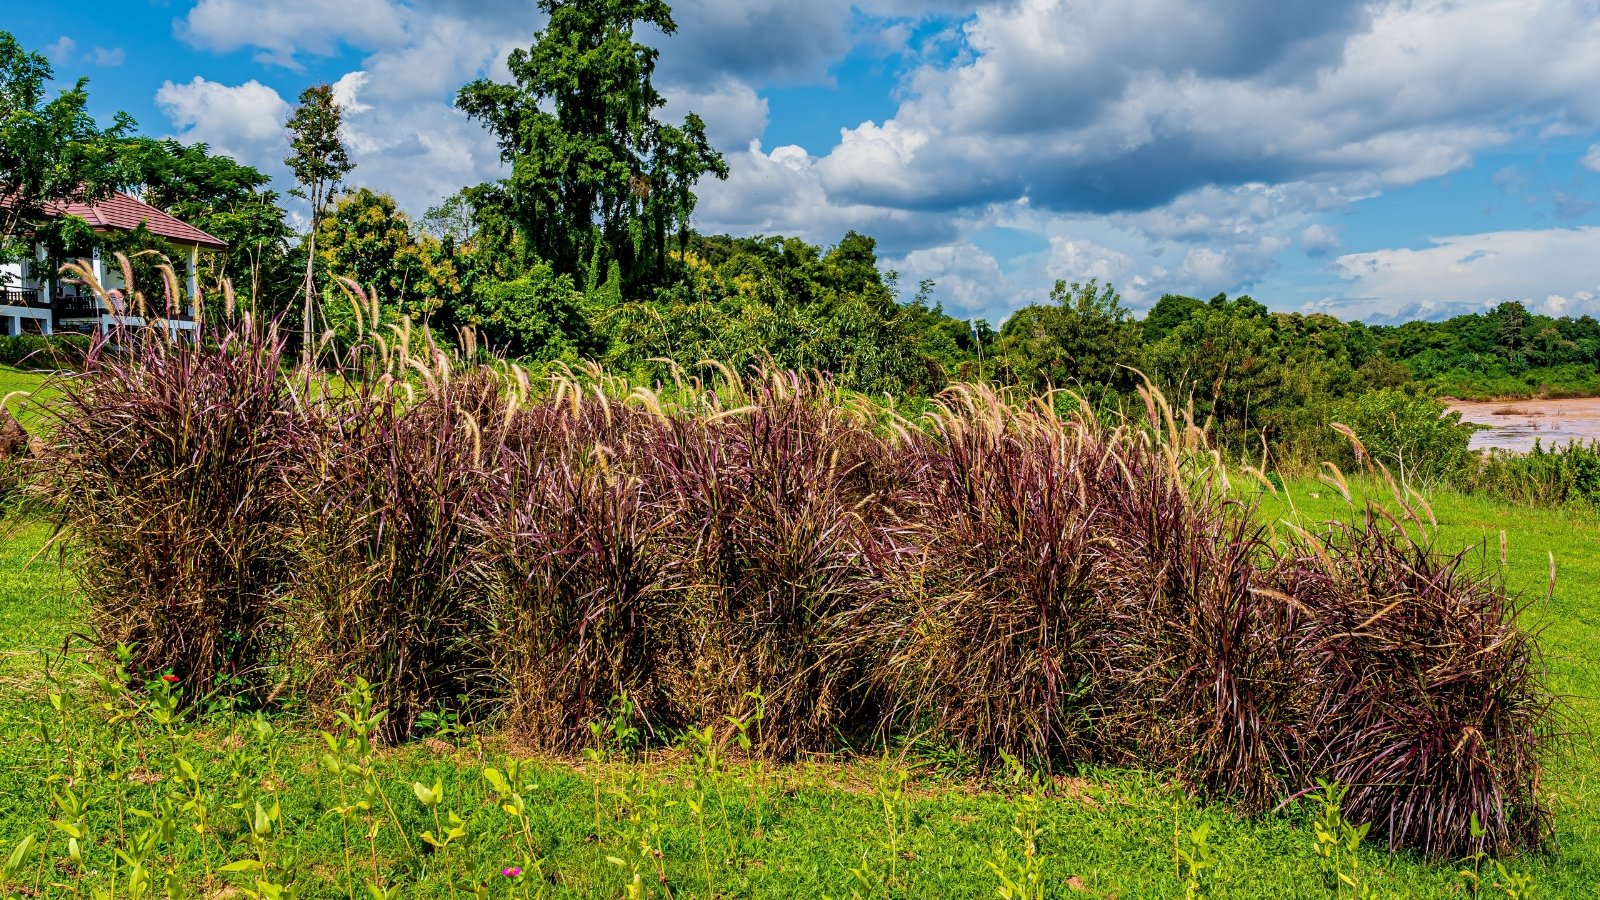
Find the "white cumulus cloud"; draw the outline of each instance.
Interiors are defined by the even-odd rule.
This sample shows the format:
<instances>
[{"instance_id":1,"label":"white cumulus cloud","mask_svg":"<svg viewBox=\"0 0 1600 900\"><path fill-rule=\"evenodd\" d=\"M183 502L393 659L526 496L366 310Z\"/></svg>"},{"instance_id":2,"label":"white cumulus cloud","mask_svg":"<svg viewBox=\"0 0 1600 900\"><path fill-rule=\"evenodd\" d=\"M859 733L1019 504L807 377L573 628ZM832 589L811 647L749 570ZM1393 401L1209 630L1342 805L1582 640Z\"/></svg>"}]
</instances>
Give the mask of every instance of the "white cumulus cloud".
<instances>
[{"instance_id":1,"label":"white cumulus cloud","mask_svg":"<svg viewBox=\"0 0 1600 900\"><path fill-rule=\"evenodd\" d=\"M1349 282L1349 298L1340 303L1340 313L1368 316L1396 311L1435 316L1479 309L1512 299L1558 315L1600 314L1593 296L1600 291L1600 226L1583 227L1499 231L1437 238L1421 249L1397 248L1341 255L1333 263L1338 274Z\"/></svg>"},{"instance_id":2,"label":"white cumulus cloud","mask_svg":"<svg viewBox=\"0 0 1600 900\"><path fill-rule=\"evenodd\" d=\"M179 137L187 141L204 141L220 151L253 164L276 163L285 144L284 127L292 107L275 90L254 80L235 86L229 86L197 76L187 83L164 82L154 97L161 110L179 130Z\"/></svg>"}]
</instances>

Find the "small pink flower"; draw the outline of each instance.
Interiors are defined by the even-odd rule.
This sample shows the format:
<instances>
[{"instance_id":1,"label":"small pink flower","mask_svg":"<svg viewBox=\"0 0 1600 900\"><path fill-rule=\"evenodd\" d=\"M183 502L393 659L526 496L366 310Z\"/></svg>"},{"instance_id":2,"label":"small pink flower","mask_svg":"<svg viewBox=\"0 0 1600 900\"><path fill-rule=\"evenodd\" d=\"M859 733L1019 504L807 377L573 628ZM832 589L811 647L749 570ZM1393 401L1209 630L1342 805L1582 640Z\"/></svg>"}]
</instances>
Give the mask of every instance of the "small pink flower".
<instances>
[{"instance_id":1,"label":"small pink flower","mask_svg":"<svg viewBox=\"0 0 1600 900\"><path fill-rule=\"evenodd\" d=\"M170 673L162 676L163 681L169 684L175 684L179 682L179 676Z\"/></svg>"},{"instance_id":2,"label":"small pink flower","mask_svg":"<svg viewBox=\"0 0 1600 900\"><path fill-rule=\"evenodd\" d=\"M519 877L522 873L522 868L517 866L511 866L503 869L501 873L503 877L510 878L514 878Z\"/></svg>"}]
</instances>

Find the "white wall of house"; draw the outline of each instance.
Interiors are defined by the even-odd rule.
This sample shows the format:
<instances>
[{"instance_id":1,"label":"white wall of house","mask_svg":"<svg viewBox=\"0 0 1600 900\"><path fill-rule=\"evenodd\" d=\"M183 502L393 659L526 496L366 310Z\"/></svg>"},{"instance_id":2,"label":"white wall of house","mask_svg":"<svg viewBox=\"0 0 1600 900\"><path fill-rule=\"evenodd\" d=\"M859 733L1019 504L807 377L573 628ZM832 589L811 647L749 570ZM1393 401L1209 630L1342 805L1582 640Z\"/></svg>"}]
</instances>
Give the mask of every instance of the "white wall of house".
<instances>
[{"instance_id":1,"label":"white wall of house","mask_svg":"<svg viewBox=\"0 0 1600 900\"><path fill-rule=\"evenodd\" d=\"M0 334L12 336L28 332L50 334L52 330L52 317L50 309L24 305L20 303L2 302L0 306ZM8 291L41 290L41 277L44 273L42 265L36 260L24 260L0 266L0 286Z\"/></svg>"},{"instance_id":2,"label":"white wall of house","mask_svg":"<svg viewBox=\"0 0 1600 900\"><path fill-rule=\"evenodd\" d=\"M30 307L0 302L0 334L15 335L26 332L52 334L53 317L51 309ZM40 291L42 301L48 288L48 272L44 252L40 247L37 259L0 265L0 285L9 290L27 289ZM90 269L105 291L119 290L126 293L127 289L120 265L111 257L102 258L97 249L88 261ZM197 265L198 248L188 248L183 262L184 282L179 285L187 294L182 303L183 311L193 317L198 294ZM117 324L137 327L147 324L144 319L131 315L118 316L100 313L86 320L106 329ZM194 333L198 327L194 321L163 321L162 325L176 333ZM156 285L155 290L145 289L147 296L164 297L163 289Z\"/></svg>"}]
</instances>

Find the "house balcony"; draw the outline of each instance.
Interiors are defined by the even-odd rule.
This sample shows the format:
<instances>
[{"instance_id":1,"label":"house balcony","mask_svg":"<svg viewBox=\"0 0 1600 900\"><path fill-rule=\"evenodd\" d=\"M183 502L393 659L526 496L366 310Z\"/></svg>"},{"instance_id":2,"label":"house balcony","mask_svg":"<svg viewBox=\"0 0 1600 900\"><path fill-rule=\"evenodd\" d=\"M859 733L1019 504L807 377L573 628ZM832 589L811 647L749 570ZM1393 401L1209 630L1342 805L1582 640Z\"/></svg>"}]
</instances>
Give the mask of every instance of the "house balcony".
<instances>
[{"instance_id":1,"label":"house balcony","mask_svg":"<svg viewBox=\"0 0 1600 900\"><path fill-rule=\"evenodd\" d=\"M0 289L0 306L17 307L27 309L50 309L50 304L45 300L41 291L36 288L27 288L8 287Z\"/></svg>"},{"instance_id":2,"label":"house balcony","mask_svg":"<svg viewBox=\"0 0 1600 900\"><path fill-rule=\"evenodd\" d=\"M149 305L142 315L126 301L115 297L108 303L94 294L58 292L49 305L58 327L67 330L85 326L120 324L131 325L143 325L148 320L160 320L192 328L194 319L186 302L172 310L170 315L160 305Z\"/></svg>"}]
</instances>

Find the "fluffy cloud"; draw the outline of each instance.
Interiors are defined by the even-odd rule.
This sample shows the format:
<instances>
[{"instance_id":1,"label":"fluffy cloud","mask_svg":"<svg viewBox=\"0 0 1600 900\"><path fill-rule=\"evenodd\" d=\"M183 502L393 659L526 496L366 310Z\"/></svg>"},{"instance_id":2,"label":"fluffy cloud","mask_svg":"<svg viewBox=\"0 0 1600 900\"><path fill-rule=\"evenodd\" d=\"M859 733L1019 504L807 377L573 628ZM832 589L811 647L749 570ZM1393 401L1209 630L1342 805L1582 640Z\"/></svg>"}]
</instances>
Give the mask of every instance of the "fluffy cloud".
<instances>
[{"instance_id":1,"label":"fluffy cloud","mask_svg":"<svg viewBox=\"0 0 1600 900\"><path fill-rule=\"evenodd\" d=\"M669 88L665 96L668 102L661 113L667 121L679 122L690 112L696 113L706 122L708 138L714 147L726 149L748 147L754 141L758 141L766 128L769 115L768 101L747 84L730 78L706 86Z\"/></svg>"},{"instance_id":2,"label":"fluffy cloud","mask_svg":"<svg viewBox=\"0 0 1600 900\"><path fill-rule=\"evenodd\" d=\"M1318 223L1313 223L1301 231L1299 241L1306 254L1313 257L1320 257L1328 255L1340 248L1340 240L1337 229Z\"/></svg>"},{"instance_id":3,"label":"fluffy cloud","mask_svg":"<svg viewBox=\"0 0 1600 900\"><path fill-rule=\"evenodd\" d=\"M277 0L265 4L248 0L201 0L176 26L179 36L199 48L221 51L254 48L259 60L296 68L295 54L332 55L342 43L360 47L394 46L406 37L399 8L387 0L341 0L332 4L323 0Z\"/></svg>"},{"instance_id":4,"label":"fluffy cloud","mask_svg":"<svg viewBox=\"0 0 1600 900\"><path fill-rule=\"evenodd\" d=\"M187 83L165 82L156 94L156 103L179 130L182 140L206 142L222 152L258 165L269 161L275 163L285 145L284 124L291 111L290 105L275 90L254 80L235 86L228 86L197 76Z\"/></svg>"},{"instance_id":5,"label":"fluffy cloud","mask_svg":"<svg viewBox=\"0 0 1600 900\"><path fill-rule=\"evenodd\" d=\"M1092 278L1111 283L1124 284L1134 277L1135 264L1131 256L1100 245L1090 240L1053 235L1044 269L1046 275L1052 280L1081 281Z\"/></svg>"},{"instance_id":6,"label":"fluffy cloud","mask_svg":"<svg viewBox=\"0 0 1600 900\"><path fill-rule=\"evenodd\" d=\"M1580 163L1583 167L1592 171L1600 172L1600 142L1589 147L1585 155L1581 158Z\"/></svg>"},{"instance_id":7,"label":"fluffy cloud","mask_svg":"<svg viewBox=\"0 0 1600 900\"><path fill-rule=\"evenodd\" d=\"M1012 306L1017 292L1016 287L1001 270L994 256L970 243L960 243L915 250L894 261L894 266L901 274L903 287L912 288L924 280L933 280L936 284L936 298L950 314L963 318L992 316L995 310L1002 310Z\"/></svg>"},{"instance_id":8,"label":"fluffy cloud","mask_svg":"<svg viewBox=\"0 0 1600 900\"><path fill-rule=\"evenodd\" d=\"M1338 274L1349 282L1348 298L1338 302L1334 311L1376 320L1393 317L1384 315L1396 309L1403 315L1434 317L1481 309L1506 300L1519 300L1538 310L1570 315L1600 313L1594 294L1600 291L1600 227L1503 231L1438 238L1422 249L1391 249L1341 255L1333 264Z\"/></svg>"},{"instance_id":9,"label":"fluffy cloud","mask_svg":"<svg viewBox=\"0 0 1600 900\"><path fill-rule=\"evenodd\" d=\"M814 0L805 4L786 0L680 0L672 4L677 33L665 40L644 36L666 49L660 61L661 77L673 83L695 83L731 77L753 84L772 82L818 82L827 80L829 66L864 41L883 37L883 30L868 23L868 35L858 32L858 17L915 17L948 11L961 6L951 0Z\"/></svg>"},{"instance_id":10,"label":"fluffy cloud","mask_svg":"<svg viewBox=\"0 0 1600 900\"><path fill-rule=\"evenodd\" d=\"M1169 290L1201 295L1247 289L1280 268L1279 257L1292 248L1323 258L1356 241L1325 222L1352 201L1460 170L1489 147L1594 131L1600 122L1600 23L1587 0L1227 0L1199 5L1178 0L930 0L677 0L674 36L641 35L663 49L657 78L673 120L695 110L729 160L729 181L702 183L696 224L704 230L792 234L829 244L850 228L872 234L908 284L933 276L950 308L998 318L1022 303L1038 301L1055 277L1112 279L1136 305ZM212 50L250 49L276 65L356 47L366 58L339 82L359 182L392 191L415 213L458 187L504 171L488 134L449 107L455 87L481 74L504 79L503 58L542 26L543 15L525 0L282 0L263 7L245 0L200 0L178 24L189 43ZM873 54L901 76L895 113L877 121L847 122L833 148L761 147L772 110L763 92L770 84L827 83L836 64L850 54ZM197 80L163 87L158 101L186 137L245 152L247 161L273 169L287 103L254 81L233 87ZM1377 304L1481 302L1473 289L1424 299L1402 275L1404 254L1439 251L1453 237L1430 249L1341 255L1334 265L1363 299L1334 301L1356 310ZM1508 273L1500 290L1583 306L1596 280L1542 277L1583 267L1551 256L1548 268ZM1050 245L1030 260L1000 262L969 239L986 225L1026 229ZM1574 182L1550 207L1569 221L1591 213L1592 203ZM1600 143L1581 163L1600 172ZM1510 238L1484 239L1504 254Z\"/></svg>"},{"instance_id":11,"label":"fluffy cloud","mask_svg":"<svg viewBox=\"0 0 1600 900\"><path fill-rule=\"evenodd\" d=\"M1154 208L1209 185L1322 181L1357 187L1407 184L1462 168L1476 151L1506 141L1514 118L1557 119L1589 129L1600 123L1600 100L1589 87L1600 75L1600 27L1579 0L1462 5L1431 0L1377 5L1242 0L1204 8L1174 0L1103 3L1023 0L982 8L964 30L971 59L949 67L927 66L913 78L913 93L889 123L863 125L834 152L854 177L834 179L838 190L861 202L954 208L1024 195L1043 208L1100 212ZM854 137L869 141L893 127L912 153L860 156ZM1487 57L1512 65L1481 66Z\"/></svg>"},{"instance_id":12,"label":"fluffy cloud","mask_svg":"<svg viewBox=\"0 0 1600 900\"><path fill-rule=\"evenodd\" d=\"M703 181L697 191L701 200L694 221L701 230L742 234L787 234L830 245L852 228L877 238L881 255L896 256L916 249L946 244L974 226L976 220L958 216L925 214L914 211L862 204L842 203L829 195L819 169L819 160L799 146L783 146L767 152L754 142L745 151L726 153L731 175L727 181Z\"/></svg>"}]
</instances>

